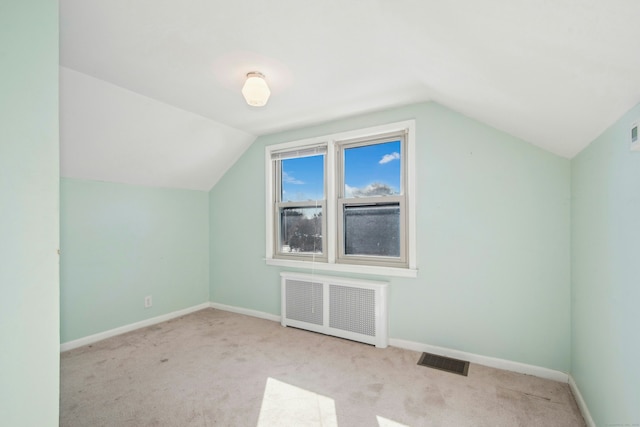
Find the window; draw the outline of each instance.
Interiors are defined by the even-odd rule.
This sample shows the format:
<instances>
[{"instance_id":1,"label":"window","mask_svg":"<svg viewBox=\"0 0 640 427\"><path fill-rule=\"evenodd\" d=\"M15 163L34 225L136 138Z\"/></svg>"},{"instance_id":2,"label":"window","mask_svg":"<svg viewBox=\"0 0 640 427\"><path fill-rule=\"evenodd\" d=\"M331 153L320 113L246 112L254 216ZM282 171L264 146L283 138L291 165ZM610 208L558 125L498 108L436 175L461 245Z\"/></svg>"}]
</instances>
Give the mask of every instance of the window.
<instances>
[{"instance_id":1,"label":"window","mask_svg":"<svg viewBox=\"0 0 640 427\"><path fill-rule=\"evenodd\" d=\"M384 126L266 147L267 217L267 264L328 270L415 277L415 234L413 153L414 149L414 121L408 121Z\"/></svg>"},{"instance_id":2,"label":"window","mask_svg":"<svg viewBox=\"0 0 640 427\"><path fill-rule=\"evenodd\" d=\"M326 260L325 237L326 200L325 193L325 161L326 145L320 145L291 151L273 152L270 157L274 163L275 180L274 203L274 216L277 221L276 227L275 252L276 256L282 258L321 260Z\"/></svg>"},{"instance_id":3,"label":"window","mask_svg":"<svg viewBox=\"0 0 640 427\"><path fill-rule=\"evenodd\" d=\"M405 131L394 134L350 141L337 142L338 151L337 166L339 179L338 200L338 254L337 261L358 264L399 266L406 267L406 240L404 235L406 227L406 209L403 173L405 169L403 159L406 152Z\"/></svg>"}]
</instances>

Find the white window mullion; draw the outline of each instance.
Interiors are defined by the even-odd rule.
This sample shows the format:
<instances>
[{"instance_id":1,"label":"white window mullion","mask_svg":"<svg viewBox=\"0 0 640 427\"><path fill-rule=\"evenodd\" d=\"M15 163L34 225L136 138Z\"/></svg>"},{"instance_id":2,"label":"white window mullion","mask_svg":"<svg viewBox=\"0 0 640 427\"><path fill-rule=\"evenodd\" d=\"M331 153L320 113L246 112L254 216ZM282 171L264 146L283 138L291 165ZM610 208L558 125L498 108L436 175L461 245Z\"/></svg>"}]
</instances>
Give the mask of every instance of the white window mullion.
<instances>
[{"instance_id":1,"label":"white window mullion","mask_svg":"<svg viewBox=\"0 0 640 427\"><path fill-rule=\"evenodd\" d=\"M327 210L326 225L327 223L326 240L327 259L329 263L335 263L336 259L336 250L337 246L336 237L337 230L336 217L337 213L336 198L336 148L334 141L329 141L326 156L326 187L325 185L327 199L326 202Z\"/></svg>"}]
</instances>

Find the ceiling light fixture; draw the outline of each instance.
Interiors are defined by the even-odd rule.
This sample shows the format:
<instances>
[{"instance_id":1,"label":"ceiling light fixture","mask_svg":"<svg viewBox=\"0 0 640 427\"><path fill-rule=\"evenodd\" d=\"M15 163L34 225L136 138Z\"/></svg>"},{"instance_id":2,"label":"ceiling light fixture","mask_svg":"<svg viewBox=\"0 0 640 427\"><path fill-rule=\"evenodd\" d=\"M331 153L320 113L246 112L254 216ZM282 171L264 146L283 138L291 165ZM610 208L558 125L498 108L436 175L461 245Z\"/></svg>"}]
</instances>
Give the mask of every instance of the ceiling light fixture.
<instances>
[{"instance_id":1,"label":"ceiling light fixture","mask_svg":"<svg viewBox=\"0 0 640 427\"><path fill-rule=\"evenodd\" d=\"M246 80L242 89L242 93L247 103L251 106L260 107L266 105L267 102L271 93L262 73L258 72L248 72Z\"/></svg>"}]
</instances>

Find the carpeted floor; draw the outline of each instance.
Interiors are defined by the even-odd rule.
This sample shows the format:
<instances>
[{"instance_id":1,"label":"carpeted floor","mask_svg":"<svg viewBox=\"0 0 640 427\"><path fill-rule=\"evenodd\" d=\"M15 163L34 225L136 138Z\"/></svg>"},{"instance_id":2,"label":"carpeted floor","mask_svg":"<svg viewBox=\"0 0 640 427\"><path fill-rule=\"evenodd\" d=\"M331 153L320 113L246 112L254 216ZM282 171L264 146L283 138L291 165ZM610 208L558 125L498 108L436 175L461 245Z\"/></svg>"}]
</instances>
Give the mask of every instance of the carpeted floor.
<instances>
[{"instance_id":1,"label":"carpeted floor","mask_svg":"<svg viewBox=\"0 0 640 427\"><path fill-rule=\"evenodd\" d=\"M61 356L61 426L379 426L561 426L565 427L585 425L567 384L472 364L466 377L416 365L421 353L391 347L384 349L291 328L282 328L279 323L212 309L206 309L187 316L105 340L92 345L65 352Z\"/></svg>"}]
</instances>

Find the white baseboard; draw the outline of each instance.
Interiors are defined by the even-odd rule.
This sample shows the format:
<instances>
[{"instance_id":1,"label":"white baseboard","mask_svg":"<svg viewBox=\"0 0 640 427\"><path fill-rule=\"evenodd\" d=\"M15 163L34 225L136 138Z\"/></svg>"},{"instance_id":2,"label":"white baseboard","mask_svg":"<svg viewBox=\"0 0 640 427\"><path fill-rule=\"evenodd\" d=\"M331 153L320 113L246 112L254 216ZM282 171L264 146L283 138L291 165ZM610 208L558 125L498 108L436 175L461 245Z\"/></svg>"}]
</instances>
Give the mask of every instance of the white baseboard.
<instances>
[{"instance_id":1,"label":"white baseboard","mask_svg":"<svg viewBox=\"0 0 640 427\"><path fill-rule=\"evenodd\" d=\"M568 374L558 371L533 365L502 359L441 347L415 342L398 339L390 338L389 343L392 346L422 352L426 352L448 357L459 359L486 366L534 376L566 383L568 382Z\"/></svg>"},{"instance_id":2,"label":"white baseboard","mask_svg":"<svg viewBox=\"0 0 640 427\"><path fill-rule=\"evenodd\" d=\"M589 411L585 401L582 396L576 383L571 375L569 375L569 385L579 408L587 426L588 427L597 427Z\"/></svg>"},{"instance_id":3,"label":"white baseboard","mask_svg":"<svg viewBox=\"0 0 640 427\"><path fill-rule=\"evenodd\" d=\"M535 376L560 382L567 383L569 377L566 373L550 369L527 364L470 353L460 351L421 343L398 339L390 338L389 345L401 348L422 352L426 352L459 359L467 360L474 363L496 368ZM221 304L212 302L211 307L218 309L247 315L278 322L281 320L280 316L249 309Z\"/></svg>"},{"instance_id":4,"label":"white baseboard","mask_svg":"<svg viewBox=\"0 0 640 427\"><path fill-rule=\"evenodd\" d=\"M573 379L566 373L550 369L508 360L490 357L432 345L399 339L389 338L389 345L419 352L427 352L453 358L460 359L487 366L535 376L565 383L569 383L585 419L589 427L595 426L584 401ZM211 302L198 305L99 333L61 344L60 351L66 351L103 340L111 337L166 321L210 307L216 309L237 313L280 323L281 316L250 309Z\"/></svg>"},{"instance_id":5,"label":"white baseboard","mask_svg":"<svg viewBox=\"0 0 640 427\"><path fill-rule=\"evenodd\" d=\"M268 313L245 308L227 305L214 302L210 302L210 307L217 309L255 317L273 321L280 323L281 319L281 316Z\"/></svg>"},{"instance_id":6,"label":"white baseboard","mask_svg":"<svg viewBox=\"0 0 640 427\"><path fill-rule=\"evenodd\" d=\"M118 335L138 329L156 324L179 317L207 308L211 307L211 304L207 302L191 307L155 317L134 323L74 340L63 343L60 346L60 351L62 352L66 351L90 344Z\"/></svg>"}]
</instances>

